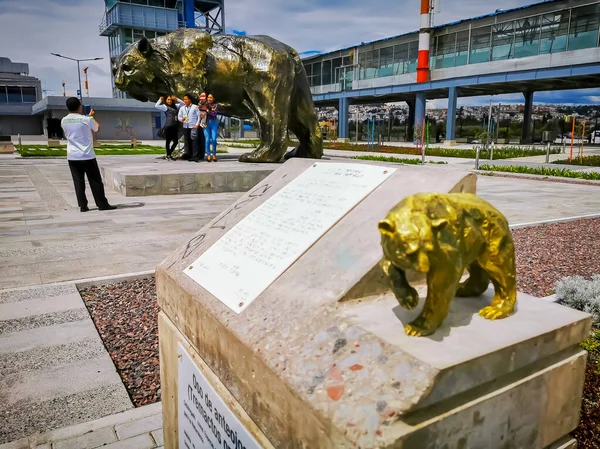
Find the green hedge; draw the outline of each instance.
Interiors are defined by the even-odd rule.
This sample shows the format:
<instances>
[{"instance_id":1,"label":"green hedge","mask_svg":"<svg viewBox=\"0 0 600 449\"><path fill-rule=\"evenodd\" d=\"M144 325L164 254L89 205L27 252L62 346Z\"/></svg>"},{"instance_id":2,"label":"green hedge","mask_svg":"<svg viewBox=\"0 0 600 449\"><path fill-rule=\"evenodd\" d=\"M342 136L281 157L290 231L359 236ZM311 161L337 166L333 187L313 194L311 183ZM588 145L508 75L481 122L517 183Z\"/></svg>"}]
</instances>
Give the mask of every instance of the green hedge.
<instances>
[{"instance_id":1,"label":"green hedge","mask_svg":"<svg viewBox=\"0 0 600 449\"><path fill-rule=\"evenodd\" d=\"M326 149L350 151L373 152L394 154L421 155L420 149L412 147L402 147L387 145L375 146L372 150L366 145L346 143L347 142L326 142ZM494 160L544 155L546 154L546 149L531 147L503 146L495 148L493 152ZM476 149L459 149L431 148L426 151L425 156L467 158L476 159ZM480 150L479 158L484 159L489 159L490 155L489 151L485 150ZM551 148L551 154L557 154L562 150L559 148Z\"/></svg>"},{"instance_id":2,"label":"green hedge","mask_svg":"<svg viewBox=\"0 0 600 449\"><path fill-rule=\"evenodd\" d=\"M582 166L593 166L597 167L600 166L600 155L592 155L590 156L585 156L582 158L574 157L572 161L568 159L558 160L551 163L555 164L573 165Z\"/></svg>"},{"instance_id":3,"label":"green hedge","mask_svg":"<svg viewBox=\"0 0 600 449\"><path fill-rule=\"evenodd\" d=\"M351 159L385 162L398 163L417 165L421 164L421 159L413 158L410 159L406 158L391 157L381 156L356 156ZM441 161L426 161L426 163L433 164L447 164L447 162Z\"/></svg>"},{"instance_id":4,"label":"green hedge","mask_svg":"<svg viewBox=\"0 0 600 449\"><path fill-rule=\"evenodd\" d=\"M507 166L489 165L487 164L480 167L481 171L502 172L538 175L557 177L562 177L589 180L600 180L600 173L594 172L573 171L565 168L539 167L517 166Z\"/></svg>"}]
</instances>

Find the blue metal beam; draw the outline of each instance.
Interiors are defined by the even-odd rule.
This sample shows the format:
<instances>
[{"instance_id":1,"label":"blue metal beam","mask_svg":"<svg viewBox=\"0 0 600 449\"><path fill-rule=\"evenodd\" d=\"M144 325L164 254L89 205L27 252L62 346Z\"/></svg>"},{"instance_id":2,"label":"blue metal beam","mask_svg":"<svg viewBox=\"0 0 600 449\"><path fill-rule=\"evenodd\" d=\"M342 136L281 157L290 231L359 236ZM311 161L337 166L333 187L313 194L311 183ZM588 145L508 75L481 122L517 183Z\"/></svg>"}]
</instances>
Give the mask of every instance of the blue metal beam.
<instances>
[{"instance_id":1,"label":"blue metal beam","mask_svg":"<svg viewBox=\"0 0 600 449\"><path fill-rule=\"evenodd\" d=\"M449 89L448 106L447 115L446 130L446 134L445 141L455 141L455 131L456 113L458 93L456 87L452 87Z\"/></svg>"},{"instance_id":2,"label":"blue metal beam","mask_svg":"<svg viewBox=\"0 0 600 449\"><path fill-rule=\"evenodd\" d=\"M184 16L187 28L195 28L195 0L184 0Z\"/></svg>"},{"instance_id":3,"label":"blue metal beam","mask_svg":"<svg viewBox=\"0 0 600 449\"><path fill-rule=\"evenodd\" d=\"M338 112L338 138L349 138L349 106L350 102L347 97L343 97L339 99Z\"/></svg>"},{"instance_id":4,"label":"blue metal beam","mask_svg":"<svg viewBox=\"0 0 600 449\"><path fill-rule=\"evenodd\" d=\"M414 123L415 127L422 127L426 114L426 92L417 92L415 99L415 116ZM422 136L417 136L418 139Z\"/></svg>"}]
</instances>

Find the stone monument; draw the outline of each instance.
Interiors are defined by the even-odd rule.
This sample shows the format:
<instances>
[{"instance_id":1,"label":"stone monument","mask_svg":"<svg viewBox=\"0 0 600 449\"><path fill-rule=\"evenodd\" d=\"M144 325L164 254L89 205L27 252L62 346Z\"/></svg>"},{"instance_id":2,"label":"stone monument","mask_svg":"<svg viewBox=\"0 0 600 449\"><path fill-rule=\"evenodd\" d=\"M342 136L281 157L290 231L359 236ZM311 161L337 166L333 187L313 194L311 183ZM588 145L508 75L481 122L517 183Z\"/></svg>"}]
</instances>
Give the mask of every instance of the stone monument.
<instances>
[{"instance_id":1,"label":"stone monument","mask_svg":"<svg viewBox=\"0 0 600 449\"><path fill-rule=\"evenodd\" d=\"M280 162L287 148L287 135L289 130L295 135L300 144L285 157L322 158L322 140L308 79L300 57L293 48L268 36L242 36L222 34L213 35L197 29L184 29L149 40L144 38L128 47L115 62L113 70L116 87L141 101L155 101L162 96L176 95L181 98L188 94L198 98L201 92L213 94L219 106L219 114L244 119L255 118L259 128L260 144L258 148L239 157L241 162Z\"/></svg>"},{"instance_id":2,"label":"stone monument","mask_svg":"<svg viewBox=\"0 0 600 449\"><path fill-rule=\"evenodd\" d=\"M539 448L556 447L578 424L586 356L577 344L588 335L591 323L586 314L519 293L515 313L495 322L478 315L483 306L492 302L493 288L480 297L454 299L443 323L432 335L418 337L406 335L403 328L419 314L423 301L411 312L400 307L383 271L379 223L402 198L419 193L475 193L476 176L450 167L417 167L352 161L344 163L295 159L286 162L196 234L156 269L165 448L193 448ZM425 291L422 274L407 271L406 276L421 297Z\"/></svg>"},{"instance_id":3,"label":"stone monument","mask_svg":"<svg viewBox=\"0 0 600 449\"><path fill-rule=\"evenodd\" d=\"M7 135L0 135L0 154L10 154L14 153L15 149L13 142L12 144L11 136Z\"/></svg>"}]
</instances>

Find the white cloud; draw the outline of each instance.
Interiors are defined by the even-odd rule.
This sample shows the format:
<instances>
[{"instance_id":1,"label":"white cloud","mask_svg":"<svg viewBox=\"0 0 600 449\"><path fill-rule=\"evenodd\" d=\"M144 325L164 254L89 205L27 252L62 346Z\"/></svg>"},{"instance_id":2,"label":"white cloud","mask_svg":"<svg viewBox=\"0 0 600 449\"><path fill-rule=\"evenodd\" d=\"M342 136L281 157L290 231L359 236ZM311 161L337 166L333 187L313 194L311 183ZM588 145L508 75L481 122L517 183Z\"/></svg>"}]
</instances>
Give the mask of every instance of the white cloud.
<instances>
[{"instance_id":1,"label":"white cloud","mask_svg":"<svg viewBox=\"0 0 600 449\"><path fill-rule=\"evenodd\" d=\"M44 89L55 94L62 94L61 82L65 81L68 95L74 95L78 87L76 63L51 56L53 52L77 58L104 57L102 61L82 63L90 67L89 74L90 93L94 96L112 96L107 38L99 36L99 25L104 13L104 2L100 0L34 0L22 1L0 0L0 56L8 57L15 62L29 62L31 74L42 80ZM225 5L227 30L243 30L250 34L267 34L292 46L300 52L314 50L329 51L417 30L419 22L419 2L414 0L306 0L226 0ZM500 0L493 4L476 0L443 0L441 13L435 17L436 25L490 13L498 8L507 9L529 4L532 0ZM489 97L460 99L460 104L487 104ZM522 102L522 97L517 94L502 100L498 95L493 101ZM536 94L536 101L549 102L554 94ZM595 103L598 92L579 96ZM430 104L446 105L445 100L436 100Z\"/></svg>"},{"instance_id":2,"label":"white cloud","mask_svg":"<svg viewBox=\"0 0 600 449\"><path fill-rule=\"evenodd\" d=\"M78 88L77 63L50 55L52 52L75 58L87 58L104 57L104 61L84 62L81 67L90 66L89 74L90 94L94 96L112 96L109 71L108 46L107 39L99 36L98 27L103 15L104 5L101 0L35 0L14 2L6 0L1 0L0 5L0 34L0 56L8 57L14 62L24 62L29 64L31 75L42 79L43 89L58 95L62 94L62 81L66 83L67 95L75 95Z\"/></svg>"}]
</instances>

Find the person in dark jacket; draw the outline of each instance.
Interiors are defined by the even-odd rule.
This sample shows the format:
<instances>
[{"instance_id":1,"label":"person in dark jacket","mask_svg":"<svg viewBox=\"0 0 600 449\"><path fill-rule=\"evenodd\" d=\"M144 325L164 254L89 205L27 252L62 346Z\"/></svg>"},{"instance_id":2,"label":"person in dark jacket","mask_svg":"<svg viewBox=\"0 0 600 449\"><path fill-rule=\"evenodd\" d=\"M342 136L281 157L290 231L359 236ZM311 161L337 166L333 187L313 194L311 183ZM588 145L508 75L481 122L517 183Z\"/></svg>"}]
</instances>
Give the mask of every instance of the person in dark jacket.
<instances>
[{"instance_id":1,"label":"person in dark jacket","mask_svg":"<svg viewBox=\"0 0 600 449\"><path fill-rule=\"evenodd\" d=\"M168 96L165 102L164 97L160 97L155 106L159 110L165 113L166 120L164 128L165 134L166 160L174 160L172 155L178 143L179 131L179 121L177 120L179 109L184 103L175 96Z\"/></svg>"}]
</instances>

